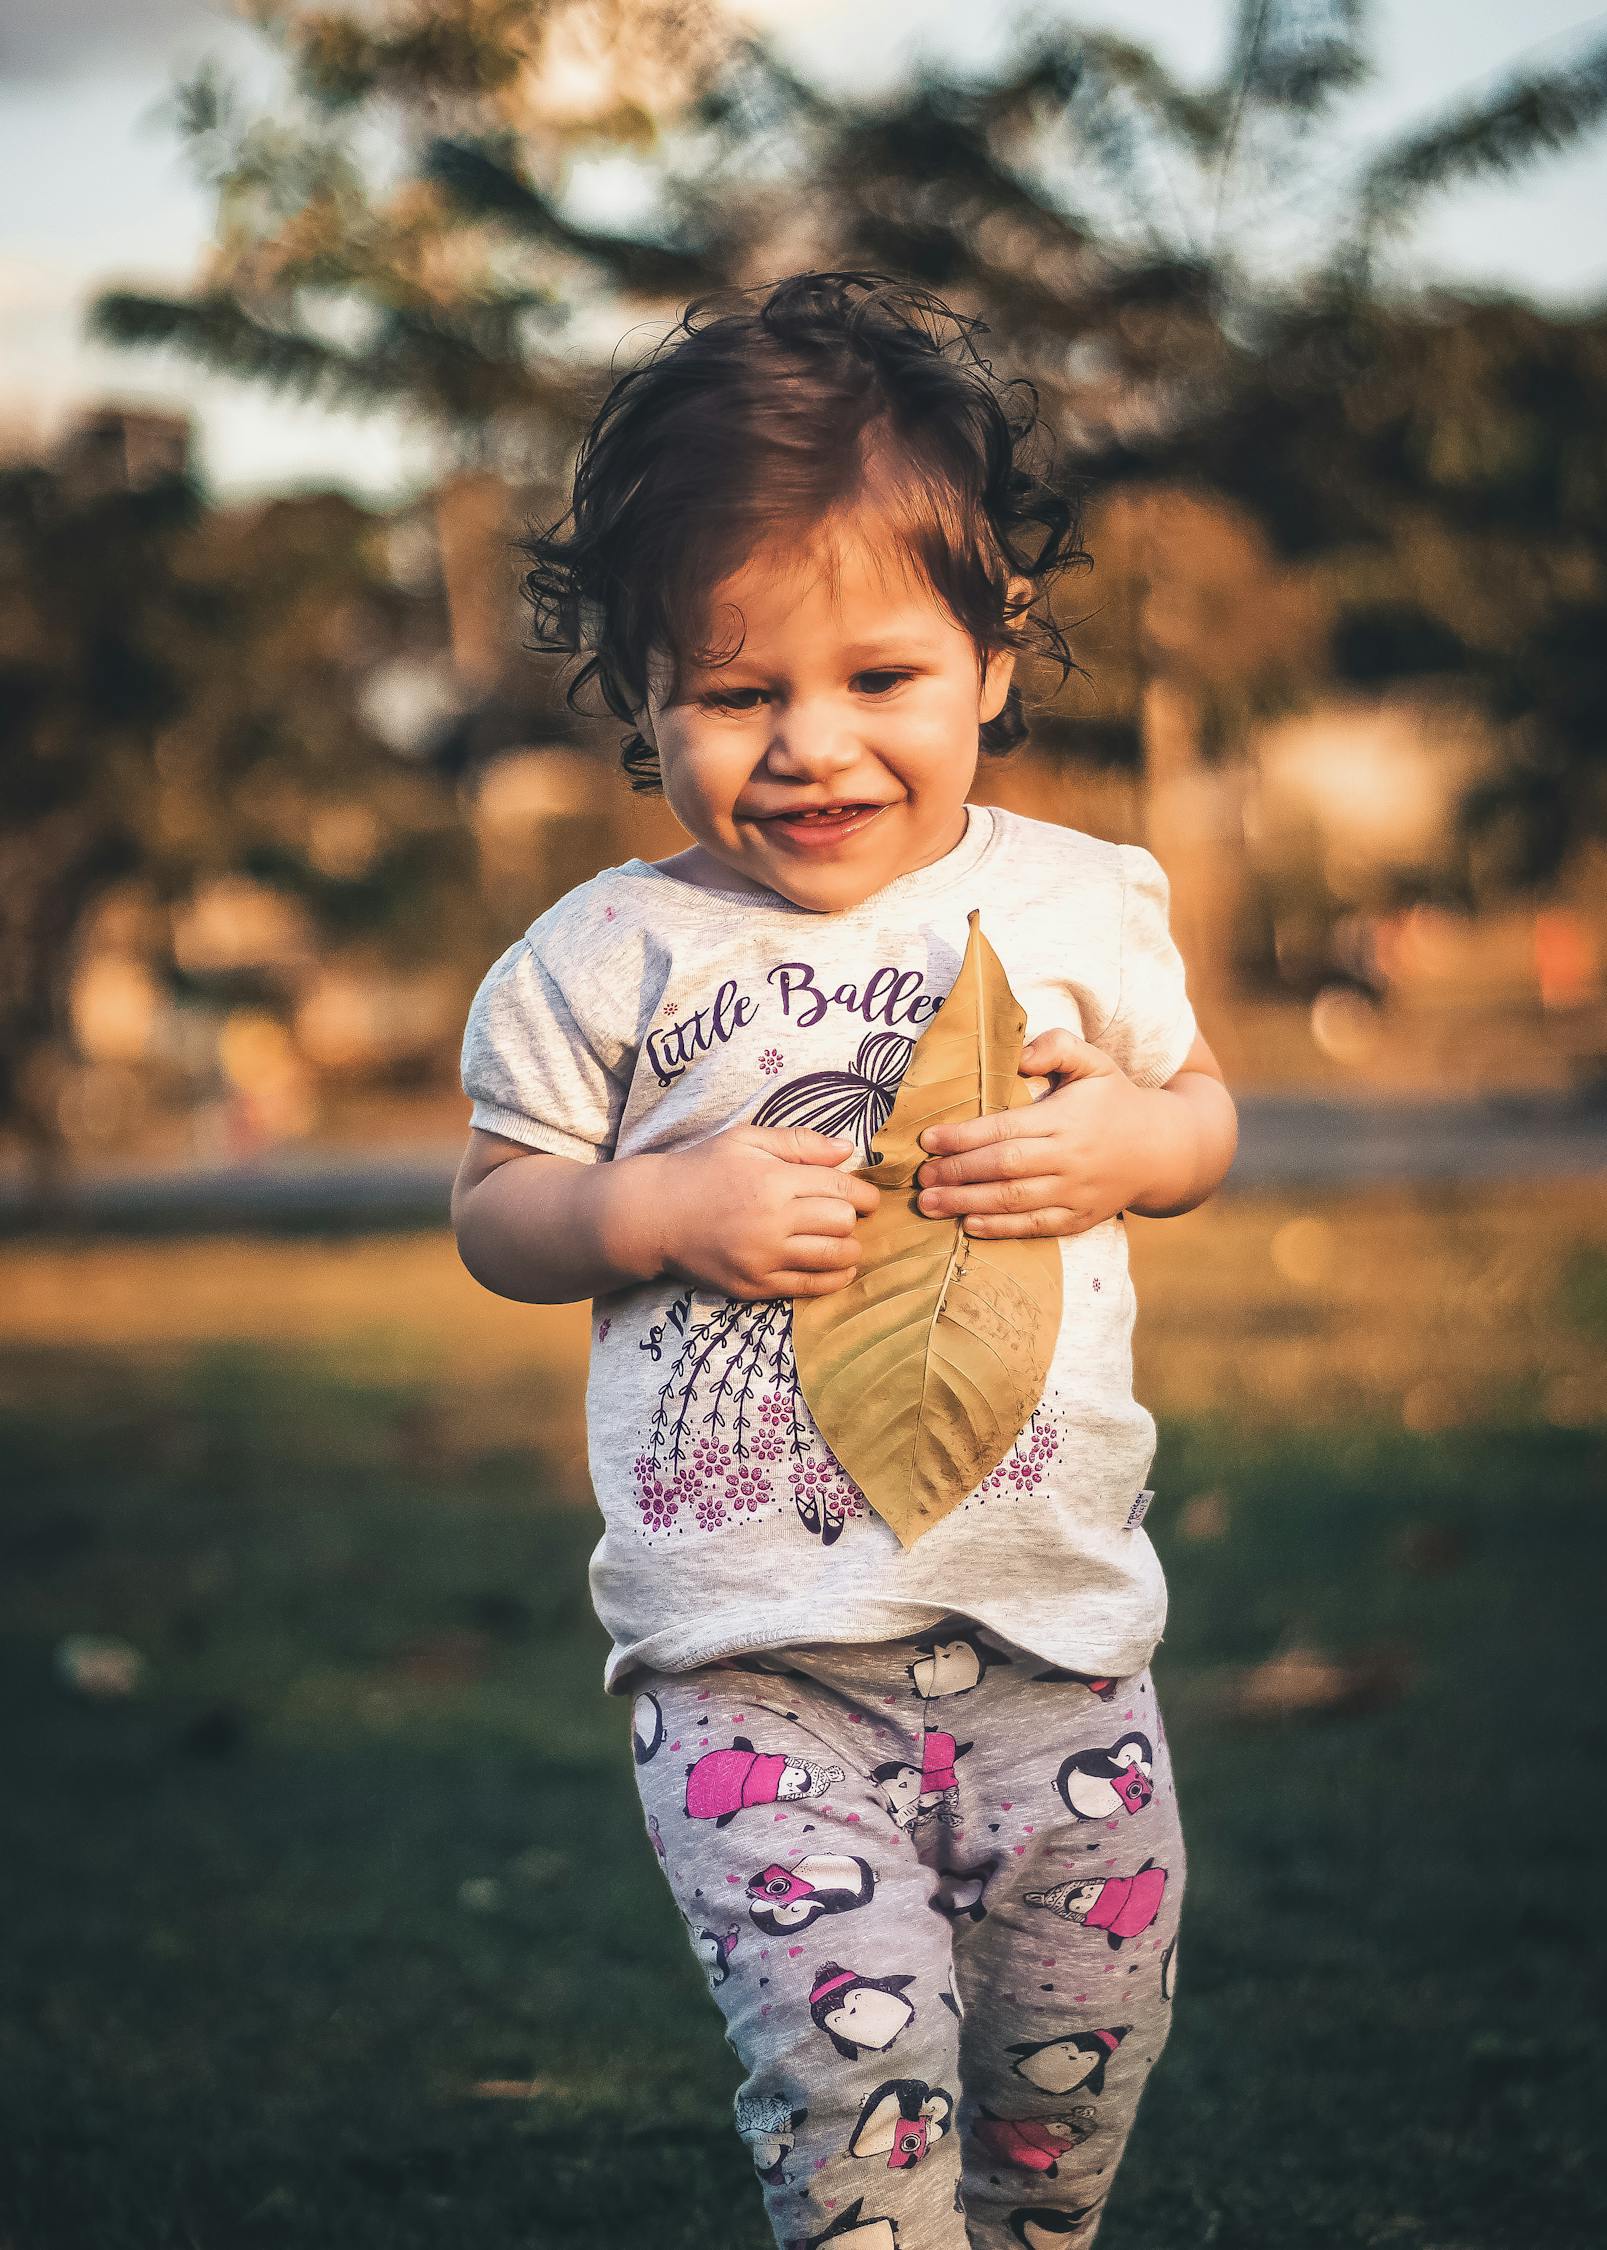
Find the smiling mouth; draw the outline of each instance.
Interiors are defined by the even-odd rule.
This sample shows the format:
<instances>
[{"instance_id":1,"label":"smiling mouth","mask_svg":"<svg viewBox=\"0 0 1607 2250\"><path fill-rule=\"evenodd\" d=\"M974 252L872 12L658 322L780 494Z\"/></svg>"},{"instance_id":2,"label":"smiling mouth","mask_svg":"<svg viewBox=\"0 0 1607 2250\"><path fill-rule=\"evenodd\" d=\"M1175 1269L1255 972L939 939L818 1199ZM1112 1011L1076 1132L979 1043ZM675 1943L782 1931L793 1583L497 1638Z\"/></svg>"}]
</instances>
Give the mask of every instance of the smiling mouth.
<instances>
[{"instance_id":1,"label":"smiling mouth","mask_svg":"<svg viewBox=\"0 0 1607 2250\"><path fill-rule=\"evenodd\" d=\"M881 804L867 801L844 801L823 806L784 808L774 812L749 816L762 823L840 819L859 814L883 809Z\"/></svg>"},{"instance_id":2,"label":"smiling mouth","mask_svg":"<svg viewBox=\"0 0 1607 2250\"><path fill-rule=\"evenodd\" d=\"M886 801L860 801L825 806L805 807L751 816L753 825L773 832L779 839L801 847L806 841L824 844L833 840L858 835L889 807Z\"/></svg>"}]
</instances>

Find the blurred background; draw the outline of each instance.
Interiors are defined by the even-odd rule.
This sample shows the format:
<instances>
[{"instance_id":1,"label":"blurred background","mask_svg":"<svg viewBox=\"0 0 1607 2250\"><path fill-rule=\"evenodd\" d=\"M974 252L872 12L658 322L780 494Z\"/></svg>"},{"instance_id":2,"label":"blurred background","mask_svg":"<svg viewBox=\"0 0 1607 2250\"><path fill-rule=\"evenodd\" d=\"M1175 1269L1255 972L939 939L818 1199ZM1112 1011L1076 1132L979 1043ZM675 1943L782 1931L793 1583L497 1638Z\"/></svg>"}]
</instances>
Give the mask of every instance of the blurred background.
<instances>
[{"instance_id":1,"label":"blurred background","mask_svg":"<svg viewBox=\"0 0 1607 2250\"><path fill-rule=\"evenodd\" d=\"M376 0L346 7L42 0L9 18L0 54L0 1395L9 1775L0 2241L17 2250L295 2244L759 2244L755 2202L727 2115L734 2068L648 1859L586 1597L585 1307L513 1307L467 1279L444 1220L468 1116L455 1074L465 1008L489 960L593 869L684 840L617 772L618 727L570 711L556 669L526 652L514 538L558 512L572 447L609 378L700 290L814 264L906 273L990 323L990 356L1040 386L1095 561L1060 597L1083 673L1039 709L1027 749L983 766L977 795L1157 852L1200 1018L1242 1103L1240 1162L1201 1212L1132 1225L1139 1393L1161 1423L1153 1516L1175 1594L1160 1675L1195 1816L1190 1991L1101 2243L1474 2249L1601 2240L1587 1991L1602 1829L1589 1769L1607 1332L1607 256L1607 15L1559 0L1119 0L978 10L954 0Z\"/></svg>"}]
</instances>

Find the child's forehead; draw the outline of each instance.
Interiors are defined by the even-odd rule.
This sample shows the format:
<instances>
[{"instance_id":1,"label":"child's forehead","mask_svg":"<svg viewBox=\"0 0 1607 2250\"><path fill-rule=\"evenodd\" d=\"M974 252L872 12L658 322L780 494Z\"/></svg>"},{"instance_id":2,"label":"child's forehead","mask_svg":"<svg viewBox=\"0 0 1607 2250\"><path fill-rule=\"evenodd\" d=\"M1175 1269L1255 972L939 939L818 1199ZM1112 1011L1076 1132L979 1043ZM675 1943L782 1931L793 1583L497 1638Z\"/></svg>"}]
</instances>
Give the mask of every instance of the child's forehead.
<instances>
[{"instance_id":1,"label":"child's forehead","mask_svg":"<svg viewBox=\"0 0 1607 2250\"><path fill-rule=\"evenodd\" d=\"M754 624L789 619L804 601L853 631L951 625L938 595L907 543L878 511L862 508L811 524L777 529L715 578L704 594L703 605L710 618L736 609Z\"/></svg>"}]
</instances>

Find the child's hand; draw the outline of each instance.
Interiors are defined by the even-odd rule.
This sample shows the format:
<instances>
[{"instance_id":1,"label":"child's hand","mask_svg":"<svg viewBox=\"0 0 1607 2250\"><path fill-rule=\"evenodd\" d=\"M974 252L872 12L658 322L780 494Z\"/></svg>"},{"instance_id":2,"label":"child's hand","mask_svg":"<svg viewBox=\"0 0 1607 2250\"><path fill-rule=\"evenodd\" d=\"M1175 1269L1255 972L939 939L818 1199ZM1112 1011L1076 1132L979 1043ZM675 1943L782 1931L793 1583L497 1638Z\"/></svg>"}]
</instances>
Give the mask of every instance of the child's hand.
<instances>
[{"instance_id":1,"label":"child's hand","mask_svg":"<svg viewBox=\"0 0 1607 2250\"><path fill-rule=\"evenodd\" d=\"M855 1144L808 1128L769 1128L741 1125L664 1158L664 1269L739 1299L825 1295L844 1287L855 1277L860 1251L853 1222L876 1208L880 1190L838 1168L854 1154Z\"/></svg>"},{"instance_id":2,"label":"child's hand","mask_svg":"<svg viewBox=\"0 0 1607 2250\"><path fill-rule=\"evenodd\" d=\"M1065 1029L1042 1032L1023 1048L1020 1073L1059 1082L1029 1106L928 1128L920 1137L922 1147L938 1155L918 1168L919 1208L930 1215L963 1216L967 1234L992 1237L1062 1235L1085 1231L1142 1197L1155 1173L1159 1138L1171 1123L1161 1107L1169 1097L1135 1086L1110 1056Z\"/></svg>"}]
</instances>

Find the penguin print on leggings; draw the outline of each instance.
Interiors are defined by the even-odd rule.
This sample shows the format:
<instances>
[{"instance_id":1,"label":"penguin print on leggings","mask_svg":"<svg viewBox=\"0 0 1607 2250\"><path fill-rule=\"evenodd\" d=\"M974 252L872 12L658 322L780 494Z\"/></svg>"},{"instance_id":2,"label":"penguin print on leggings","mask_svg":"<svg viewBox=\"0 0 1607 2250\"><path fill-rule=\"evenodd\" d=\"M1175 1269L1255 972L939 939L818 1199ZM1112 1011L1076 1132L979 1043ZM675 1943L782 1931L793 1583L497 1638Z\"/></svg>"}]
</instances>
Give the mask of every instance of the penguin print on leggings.
<instances>
[{"instance_id":1,"label":"penguin print on leggings","mask_svg":"<svg viewBox=\"0 0 1607 2250\"><path fill-rule=\"evenodd\" d=\"M810 1991L809 2008L814 2025L828 2036L839 2055L851 2061L866 2052L884 2052L915 2017L914 2004L905 1996L914 1976L869 1977L846 1969L831 1961L817 1971Z\"/></svg>"},{"instance_id":2,"label":"penguin print on leggings","mask_svg":"<svg viewBox=\"0 0 1607 2250\"><path fill-rule=\"evenodd\" d=\"M856 2199L821 2232L810 2236L789 2238L787 2250L900 2250L900 2237L896 2222L890 2217L864 2217L865 2197Z\"/></svg>"},{"instance_id":3,"label":"penguin print on leggings","mask_svg":"<svg viewBox=\"0 0 1607 2250\"><path fill-rule=\"evenodd\" d=\"M951 1733L929 1730L923 1735L921 1765L900 1759L885 1761L872 1768L870 1777L882 1790L893 1822L905 1835L934 1823L954 1829L962 1826L956 1761L971 1750L972 1743L958 1743Z\"/></svg>"},{"instance_id":4,"label":"penguin print on leggings","mask_svg":"<svg viewBox=\"0 0 1607 2250\"><path fill-rule=\"evenodd\" d=\"M662 1709L656 1696L645 1690L635 1698L632 1708L632 1742L634 1762L639 1767L647 1764L656 1756L664 1741L666 1730Z\"/></svg>"},{"instance_id":5,"label":"penguin print on leggings","mask_svg":"<svg viewBox=\"0 0 1607 2250\"><path fill-rule=\"evenodd\" d=\"M911 2170L952 2126L954 2101L948 2090L917 2080L890 2080L877 2087L865 2100L847 2148L850 2157L880 2159L893 2171Z\"/></svg>"},{"instance_id":6,"label":"penguin print on leggings","mask_svg":"<svg viewBox=\"0 0 1607 2250\"><path fill-rule=\"evenodd\" d=\"M1079 1685L1099 1700L1106 1702L1114 1700L1122 1683L1117 1677L1084 1674L1056 1666L1052 1666L1031 1675L1033 1683Z\"/></svg>"},{"instance_id":7,"label":"penguin print on leggings","mask_svg":"<svg viewBox=\"0 0 1607 2250\"><path fill-rule=\"evenodd\" d=\"M1001 1864L999 1857L994 1856L972 1867L954 1867L938 1870L936 1885L929 1901L932 1908L953 1922L968 1921L975 1924L985 1918L988 1910L984 1899L988 1884L997 1873Z\"/></svg>"},{"instance_id":8,"label":"penguin print on leggings","mask_svg":"<svg viewBox=\"0 0 1607 2250\"><path fill-rule=\"evenodd\" d=\"M717 1989L724 1984L730 1972L731 1959L742 1933L740 1924L732 1923L723 1931L707 1927L696 1930L693 1937L694 1948L709 1978L711 1989Z\"/></svg>"},{"instance_id":9,"label":"penguin print on leggings","mask_svg":"<svg viewBox=\"0 0 1607 2250\"><path fill-rule=\"evenodd\" d=\"M761 2092L738 2092L735 2103L736 2130L747 2145L759 2177L770 2184L786 2184L785 2164L795 2145L798 2130L808 2117L807 2106L794 2106L783 2093Z\"/></svg>"},{"instance_id":10,"label":"penguin print on leggings","mask_svg":"<svg viewBox=\"0 0 1607 2250\"><path fill-rule=\"evenodd\" d=\"M712 1749L688 1766L685 1809L688 1818L713 1820L717 1828L726 1828L743 1809L822 1799L844 1778L843 1767L789 1754L757 1752L748 1737L736 1737L730 1749Z\"/></svg>"},{"instance_id":11,"label":"penguin print on leggings","mask_svg":"<svg viewBox=\"0 0 1607 2250\"><path fill-rule=\"evenodd\" d=\"M1141 1811L1153 1798L1153 1748L1146 1735L1135 1732L1123 1736L1106 1748L1085 1750L1066 1757L1056 1777L1056 1789L1072 1815L1081 1820L1109 1819L1119 1813L1131 1815Z\"/></svg>"},{"instance_id":12,"label":"penguin print on leggings","mask_svg":"<svg viewBox=\"0 0 1607 2250\"><path fill-rule=\"evenodd\" d=\"M906 1668L915 1694L924 1701L967 1694L980 1684L990 1666L1007 1666L1012 1661L1006 1654L982 1642L975 1628L951 1623L915 1637L913 1643L919 1653Z\"/></svg>"},{"instance_id":13,"label":"penguin print on leggings","mask_svg":"<svg viewBox=\"0 0 1607 2250\"><path fill-rule=\"evenodd\" d=\"M1158 1916L1167 1882L1166 1871L1148 1860L1131 1876L1092 1877L1059 1885L1045 1891L1024 1893L1023 1904L1055 1913L1061 1919L1103 1932L1112 1951L1148 1930Z\"/></svg>"},{"instance_id":14,"label":"penguin print on leggings","mask_svg":"<svg viewBox=\"0 0 1607 2250\"><path fill-rule=\"evenodd\" d=\"M1047 2041L1031 2041L1014 2044L1005 2050L1015 2058L1011 2069L1029 2084L1049 2095L1063 2095L1083 2088L1095 2098L1103 2093L1107 2063L1113 2058L1130 2027L1122 2026L1066 2034Z\"/></svg>"},{"instance_id":15,"label":"penguin print on leggings","mask_svg":"<svg viewBox=\"0 0 1607 2250\"><path fill-rule=\"evenodd\" d=\"M875 1892L875 1877L869 1862L855 1855L810 1854L788 1867L774 1862L748 1878L749 1916L759 1929L772 1937L807 1931L821 1917L852 1911L869 1903Z\"/></svg>"},{"instance_id":16,"label":"penguin print on leggings","mask_svg":"<svg viewBox=\"0 0 1607 2250\"><path fill-rule=\"evenodd\" d=\"M1008 2223L1013 2238L1027 2250L1064 2250L1067 2243L1099 2209L1104 2198L1100 2197L1088 2205L1073 2209L1047 2210L1019 2209L1011 2213Z\"/></svg>"},{"instance_id":17,"label":"penguin print on leggings","mask_svg":"<svg viewBox=\"0 0 1607 2250\"><path fill-rule=\"evenodd\" d=\"M1053 2119L1004 2119L983 2109L975 2127L976 2138L997 2161L1055 2180L1060 2160L1092 2135L1096 2125L1096 2112L1091 2104L1082 2104Z\"/></svg>"}]
</instances>

